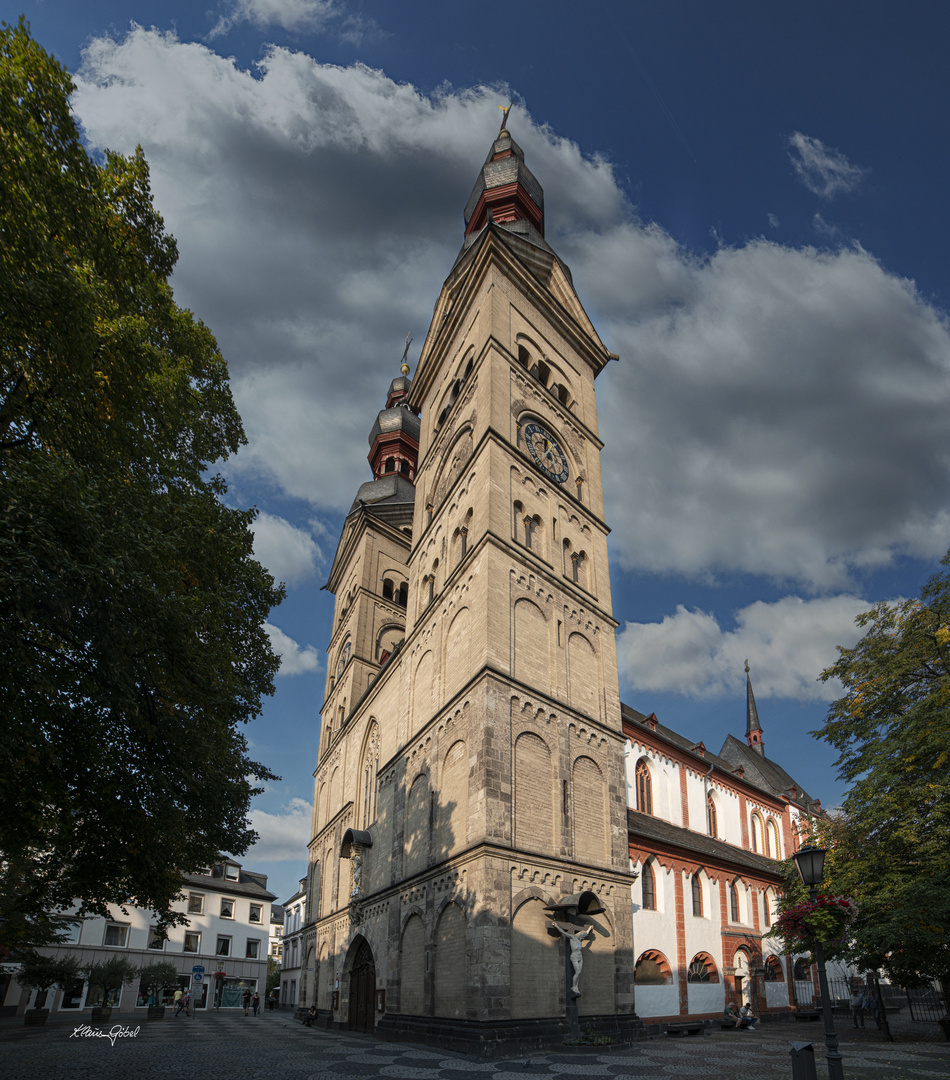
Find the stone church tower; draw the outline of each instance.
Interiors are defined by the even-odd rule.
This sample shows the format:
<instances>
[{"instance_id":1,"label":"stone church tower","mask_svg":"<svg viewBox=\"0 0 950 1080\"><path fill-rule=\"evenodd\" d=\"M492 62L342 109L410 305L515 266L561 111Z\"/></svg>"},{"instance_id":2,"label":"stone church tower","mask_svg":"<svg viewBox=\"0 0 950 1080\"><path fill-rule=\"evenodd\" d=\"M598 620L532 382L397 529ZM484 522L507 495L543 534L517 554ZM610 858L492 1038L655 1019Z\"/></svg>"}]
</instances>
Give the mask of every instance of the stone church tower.
<instances>
[{"instance_id":1,"label":"stone church tower","mask_svg":"<svg viewBox=\"0 0 950 1080\"><path fill-rule=\"evenodd\" d=\"M336 597L315 787L301 1004L317 1004L322 1022L470 1051L562 1039L573 1021L618 1035L635 1026L629 865L617 664L608 565L594 382L611 358L576 296L568 270L544 239L543 192L503 124L466 205L464 245L438 299L413 380L404 364L370 433L373 480L362 486L346 519L327 587ZM593 929L585 943L579 997L572 996L565 940L552 926L553 915Z\"/></svg>"}]
</instances>

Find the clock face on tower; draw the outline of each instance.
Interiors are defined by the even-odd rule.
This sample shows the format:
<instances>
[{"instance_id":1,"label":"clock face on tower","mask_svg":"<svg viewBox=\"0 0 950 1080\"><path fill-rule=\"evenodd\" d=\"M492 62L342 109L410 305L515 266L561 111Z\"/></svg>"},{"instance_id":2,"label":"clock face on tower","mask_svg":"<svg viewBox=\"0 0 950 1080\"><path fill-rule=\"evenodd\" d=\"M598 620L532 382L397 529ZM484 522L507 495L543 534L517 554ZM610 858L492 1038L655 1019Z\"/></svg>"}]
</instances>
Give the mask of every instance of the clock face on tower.
<instances>
[{"instance_id":1,"label":"clock face on tower","mask_svg":"<svg viewBox=\"0 0 950 1080\"><path fill-rule=\"evenodd\" d=\"M525 438L529 453L537 466L556 483L564 483L568 477L568 466L565 454L553 435L537 423L528 423L524 429Z\"/></svg>"}]
</instances>

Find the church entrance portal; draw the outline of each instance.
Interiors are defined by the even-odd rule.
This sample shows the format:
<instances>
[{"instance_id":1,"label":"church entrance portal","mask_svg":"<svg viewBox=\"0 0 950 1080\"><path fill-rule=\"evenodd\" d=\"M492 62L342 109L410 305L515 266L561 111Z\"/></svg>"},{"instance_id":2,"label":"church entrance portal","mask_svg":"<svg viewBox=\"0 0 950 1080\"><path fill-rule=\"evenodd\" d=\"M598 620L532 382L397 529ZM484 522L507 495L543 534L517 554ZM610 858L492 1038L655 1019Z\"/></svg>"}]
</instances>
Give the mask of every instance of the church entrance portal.
<instances>
[{"instance_id":1,"label":"church entrance portal","mask_svg":"<svg viewBox=\"0 0 950 1080\"><path fill-rule=\"evenodd\" d=\"M372 952L366 939L360 939L350 972L348 1029L373 1034L374 1028L375 999L376 995L375 964Z\"/></svg>"}]
</instances>

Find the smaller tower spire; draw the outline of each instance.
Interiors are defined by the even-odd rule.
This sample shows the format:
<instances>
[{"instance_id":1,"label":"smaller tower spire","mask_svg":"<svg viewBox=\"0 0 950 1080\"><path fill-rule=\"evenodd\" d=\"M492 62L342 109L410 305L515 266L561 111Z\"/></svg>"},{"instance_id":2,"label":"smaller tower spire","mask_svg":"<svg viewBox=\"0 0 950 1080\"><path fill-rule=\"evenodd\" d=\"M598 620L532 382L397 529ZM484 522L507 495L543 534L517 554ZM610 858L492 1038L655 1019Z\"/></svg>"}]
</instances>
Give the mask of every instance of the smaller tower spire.
<instances>
[{"instance_id":1,"label":"smaller tower spire","mask_svg":"<svg viewBox=\"0 0 950 1080\"><path fill-rule=\"evenodd\" d=\"M747 658L745 664L745 670L747 677L747 727L746 736L748 745L764 757L763 733L759 719L750 677L750 668Z\"/></svg>"}]
</instances>

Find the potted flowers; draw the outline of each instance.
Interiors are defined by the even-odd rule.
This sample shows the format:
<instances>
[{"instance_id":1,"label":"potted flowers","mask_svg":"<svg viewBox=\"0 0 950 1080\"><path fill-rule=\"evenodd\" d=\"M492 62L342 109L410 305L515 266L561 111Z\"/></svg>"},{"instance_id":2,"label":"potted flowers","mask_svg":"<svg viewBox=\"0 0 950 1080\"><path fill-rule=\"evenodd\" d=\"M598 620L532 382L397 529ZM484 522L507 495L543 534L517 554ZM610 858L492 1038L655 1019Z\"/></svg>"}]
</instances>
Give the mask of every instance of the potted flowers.
<instances>
[{"instance_id":1,"label":"potted flowers","mask_svg":"<svg viewBox=\"0 0 950 1080\"><path fill-rule=\"evenodd\" d=\"M856 913L856 909L852 902L842 897L819 896L813 900L806 900L785 909L776 921L770 934L782 938L788 953L813 953L815 940L820 941L824 947L826 958L830 959L844 950L847 944L849 923Z\"/></svg>"}]
</instances>

